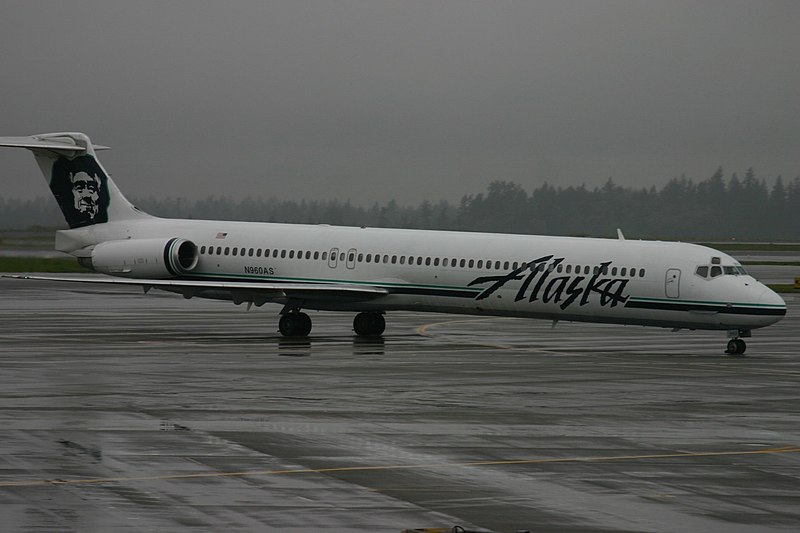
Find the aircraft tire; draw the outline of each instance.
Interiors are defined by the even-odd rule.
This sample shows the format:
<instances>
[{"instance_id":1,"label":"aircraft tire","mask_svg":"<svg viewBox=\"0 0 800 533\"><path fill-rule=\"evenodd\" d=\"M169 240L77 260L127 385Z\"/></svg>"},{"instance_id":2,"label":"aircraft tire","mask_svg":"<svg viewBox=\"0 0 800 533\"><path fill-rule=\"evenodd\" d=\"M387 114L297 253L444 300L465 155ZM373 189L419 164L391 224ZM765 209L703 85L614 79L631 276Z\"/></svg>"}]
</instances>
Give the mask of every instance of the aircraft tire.
<instances>
[{"instance_id":1,"label":"aircraft tire","mask_svg":"<svg viewBox=\"0 0 800 533\"><path fill-rule=\"evenodd\" d=\"M385 320L382 314L375 312L363 312L356 315L353 322L353 329L358 336L380 336L385 330Z\"/></svg>"},{"instance_id":2,"label":"aircraft tire","mask_svg":"<svg viewBox=\"0 0 800 533\"><path fill-rule=\"evenodd\" d=\"M746 345L745 341L739 338L735 338L730 340L727 345L726 354L733 355L743 355L746 349Z\"/></svg>"},{"instance_id":3,"label":"aircraft tire","mask_svg":"<svg viewBox=\"0 0 800 533\"><path fill-rule=\"evenodd\" d=\"M305 313L289 313L282 315L279 321L279 330L282 335L286 337L298 337L307 336L310 332L312 328L312 322L309 316Z\"/></svg>"}]
</instances>

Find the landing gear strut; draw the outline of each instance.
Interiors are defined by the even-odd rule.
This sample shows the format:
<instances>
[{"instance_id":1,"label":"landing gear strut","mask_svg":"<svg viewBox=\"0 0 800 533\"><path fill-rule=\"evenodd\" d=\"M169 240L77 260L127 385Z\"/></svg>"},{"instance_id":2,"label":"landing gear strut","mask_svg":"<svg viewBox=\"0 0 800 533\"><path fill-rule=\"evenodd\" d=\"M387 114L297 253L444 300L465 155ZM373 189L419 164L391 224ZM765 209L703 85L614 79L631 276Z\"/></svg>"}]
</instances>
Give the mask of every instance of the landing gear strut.
<instances>
[{"instance_id":1,"label":"landing gear strut","mask_svg":"<svg viewBox=\"0 0 800 533\"><path fill-rule=\"evenodd\" d=\"M358 336L379 336L385 331L385 321L383 315L378 312L363 312L356 315L353 322L353 329Z\"/></svg>"},{"instance_id":2,"label":"landing gear strut","mask_svg":"<svg viewBox=\"0 0 800 533\"><path fill-rule=\"evenodd\" d=\"M312 328L312 322L310 318L306 313L300 312L291 312L281 315L279 322L279 330L282 335L286 337L301 337L308 336Z\"/></svg>"}]
</instances>

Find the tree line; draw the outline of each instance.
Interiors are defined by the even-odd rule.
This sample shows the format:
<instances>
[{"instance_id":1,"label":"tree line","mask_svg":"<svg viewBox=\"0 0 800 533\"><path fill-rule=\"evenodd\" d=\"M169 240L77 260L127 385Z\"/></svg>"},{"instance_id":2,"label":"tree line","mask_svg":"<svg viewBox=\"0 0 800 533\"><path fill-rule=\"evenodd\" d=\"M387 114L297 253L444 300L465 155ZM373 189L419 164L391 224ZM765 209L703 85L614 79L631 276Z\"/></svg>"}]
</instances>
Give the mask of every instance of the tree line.
<instances>
[{"instance_id":1,"label":"tree line","mask_svg":"<svg viewBox=\"0 0 800 533\"><path fill-rule=\"evenodd\" d=\"M217 195L197 200L149 197L137 199L134 203L146 212L164 217L344 225L607 237L616 236L616 228L622 228L628 238L652 238L698 240L767 240L800 241L800 176L788 181L779 176L768 186L750 167L741 179L734 173L726 178L721 167L709 178L696 182L684 176L672 179L660 189L625 187L615 184L611 178L602 187L540 185L529 193L521 185L508 181L492 181L485 192L463 196L457 204L442 200L437 202L423 201L417 205L401 205L392 200L367 207L337 200L282 200L274 198L247 198L240 200ZM52 197L23 200L0 197L0 227L14 229L33 227L65 227L63 219Z\"/></svg>"}]
</instances>

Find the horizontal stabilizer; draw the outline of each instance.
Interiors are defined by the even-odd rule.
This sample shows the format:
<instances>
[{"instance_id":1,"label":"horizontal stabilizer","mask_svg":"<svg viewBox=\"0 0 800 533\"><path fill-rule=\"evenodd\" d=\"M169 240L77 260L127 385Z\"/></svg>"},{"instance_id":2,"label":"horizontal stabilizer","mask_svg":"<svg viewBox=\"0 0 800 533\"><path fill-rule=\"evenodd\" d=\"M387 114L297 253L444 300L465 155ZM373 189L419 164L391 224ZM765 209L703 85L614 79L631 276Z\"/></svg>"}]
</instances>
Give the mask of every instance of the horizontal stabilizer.
<instances>
[{"instance_id":1,"label":"horizontal stabilizer","mask_svg":"<svg viewBox=\"0 0 800 533\"><path fill-rule=\"evenodd\" d=\"M9 137L0 137L0 147L15 147L31 149L52 150L56 150L77 153L81 153L86 151L86 147L76 145L74 140L68 136L61 137L48 134L46 138L35 136ZM108 147L92 144L94 150L99 150L110 149Z\"/></svg>"}]
</instances>

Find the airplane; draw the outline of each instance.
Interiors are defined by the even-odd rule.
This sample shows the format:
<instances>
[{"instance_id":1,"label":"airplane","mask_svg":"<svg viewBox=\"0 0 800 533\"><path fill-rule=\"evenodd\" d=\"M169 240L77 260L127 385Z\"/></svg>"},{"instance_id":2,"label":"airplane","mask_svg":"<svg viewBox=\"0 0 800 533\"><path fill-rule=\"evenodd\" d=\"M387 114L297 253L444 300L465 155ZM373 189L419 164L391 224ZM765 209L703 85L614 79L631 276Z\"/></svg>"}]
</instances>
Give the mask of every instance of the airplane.
<instances>
[{"instance_id":1,"label":"airplane","mask_svg":"<svg viewBox=\"0 0 800 533\"><path fill-rule=\"evenodd\" d=\"M708 247L686 243L625 239L620 230L614 239L312 225L157 218L138 209L126 199L97 159L96 151L108 148L95 144L83 133L52 133L21 137L0 137L0 146L31 149L70 228L56 231L55 248L76 257L79 263L105 277L9 276L26 279L135 285L147 292L154 288L191 297L218 299L257 307L269 302L282 305L278 326L283 337L308 336L313 324L305 309L354 312L353 331L359 336L379 336L385 331L385 313L398 310L515 317L568 321L728 331L727 354L743 355L751 330L775 324L787 313L783 298L749 275L735 258Z\"/></svg>"}]
</instances>

